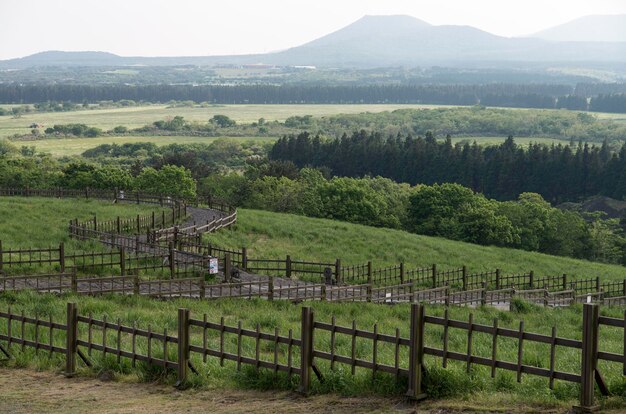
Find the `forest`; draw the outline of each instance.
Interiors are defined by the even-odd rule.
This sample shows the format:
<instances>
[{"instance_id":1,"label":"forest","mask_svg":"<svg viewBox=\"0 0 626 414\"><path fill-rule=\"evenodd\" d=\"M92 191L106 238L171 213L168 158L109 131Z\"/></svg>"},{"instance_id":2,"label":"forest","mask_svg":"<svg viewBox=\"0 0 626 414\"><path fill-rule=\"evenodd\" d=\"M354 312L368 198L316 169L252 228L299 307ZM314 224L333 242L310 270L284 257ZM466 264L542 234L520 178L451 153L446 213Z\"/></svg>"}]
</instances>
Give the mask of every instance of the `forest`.
<instances>
[{"instance_id":1,"label":"forest","mask_svg":"<svg viewBox=\"0 0 626 414\"><path fill-rule=\"evenodd\" d=\"M391 84L373 85L279 85L262 84L248 85L173 85L169 84L139 85L113 84L108 85L66 84L8 84L0 84L0 103L16 104L56 101L87 102L128 100L154 102L166 102L172 100L203 102L218 104L290 104L307 103L330 104L399 103L457 105L481 105L527 108L560 108L622 113L626 111L626 97L625 93L599 94L591 97L588 106L586 96L579 96L571 86L554 84L497 84L455 85L395 85Z\"/></svg>"},{"instance_id":2,"label":"forest","mask_svg":"<svg viewBox=\"0 0 626 414\"><path fill-rule=\"evenodd\" d=\"M502 145L483 147L475 143L453 144L449 138L440 143L429 132L423 137L414 138L410 136L386 138L380 134L361 131L335 139L323 139L305 132L295 136L283 137L274 145L269 155L272 160L292 161L298 167L326 167L333 175L350 177L381 176L411 184L458 183L493 198L504 200L515 199L520 193L531 192L538 193L551 202L573 201L594 195L601 194L620 199L626 196L626 145L618 152L611 152L606 142L599 146L580 143L576 145L557 145L533 144L527 149L517 146L511 136Z\"/></svg>"}]
</instances>

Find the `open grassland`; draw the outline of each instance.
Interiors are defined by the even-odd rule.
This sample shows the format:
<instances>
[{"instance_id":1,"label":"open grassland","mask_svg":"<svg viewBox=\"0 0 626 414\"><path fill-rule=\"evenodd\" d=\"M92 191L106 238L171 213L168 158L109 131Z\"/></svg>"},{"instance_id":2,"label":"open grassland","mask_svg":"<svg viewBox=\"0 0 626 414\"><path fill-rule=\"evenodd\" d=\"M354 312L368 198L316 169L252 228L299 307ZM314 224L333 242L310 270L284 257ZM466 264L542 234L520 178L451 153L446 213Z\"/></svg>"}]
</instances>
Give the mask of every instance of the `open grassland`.
<instances>
[{"instance_id":1,"label":"open grassland","mask_svg":"<svg viewBox=\"0 0 626 414\"><path fill-rule=\"evenodd\" d=\"M68 224L70 219L77 218L81 221L93 218L94 214L100 220L108 220L116 218L117 216L130 218L140 214L145 215L161 209L154 206L125 203L115 204L99 200L71 199L64 199L29 197L0 197L0 235L4 248L57 246L61 242L70 242L68 234ZM71 241L72 245L85 247L86 243L82 242Z\"/></svg>"},{"instance_id":2,"label":"open grassland","mask_svg":"<svg viewBox=\"0 0 626 414\"><path fill-rule=\"evenodd\" d=\"M404 231L371 227L330 220L310 218L293 215L253 210L239 209L237 225L233 231L227 230L205 237L217 246L234 248L247 247L249 258L284 258L288 253L292 259L326 261L340 258L345 265L362 263L372 260L374 267L394 265L400 262L413 266L428 266L436 262L440 270L468 266L468 272L491 271L499 267L506 274L534 271L538 275L559 275L564 273L573 278L600 276L604 279L622 280L626 275L625 267L499 247L490 247L409 233Z\"/></svg>"},{"instance_id":3,"label":"open grassland","mask_svg":"<svg viewBox=\"0 0 626 414\"><path fill-rule=\"evenodd\" d=\"M0 294L0 308L12 306L12 310L61 322L65 320L65 303L77 302L79 314L115 321L145 329L149 326L156 332L176 332L178 308L190 308L192 318L218 323L223 315L226 326L236 326L240 320L243 328L256 329L273 334L276 327L282 335L291 329L295 338L300 338L300 305L262 300L222 300L211 302L183 299L162 302L142 297L115 295L96 298L92 297L41 295L30 292ZM539 409L568 407L575 403L579 390L578 385L557 380L553 391L549 389L547 379L523 374L521 383L516 383L515 372L497 371L495 379L490 378L490 368L473 365L468 375L465 362L448 361L448 368L442 368L442 359L426 356L425 391L434 399L461 398L483 403L484 408L496 408L505 401L509 404L522 403ZM512 313L488 307L473 309L454 307L449 309L449 319L467 321L469 312L473 313L473 322L490 326L497 317L500 327L517 328L521 319L525 320L525 331L549 335L554 325L560 337L581 339L581 305L568 308L546 309L520 303ZM296 390L297 376L290 380L284 374L248 366L237 372L235 362L226 361L222 368L218 358L208 356L205 363L200 354L192 353L191 361L199 374L189 374L192 387L215 391L237 388L251 389ZM408 337L409 305L394 305L312 303L316 321L329 322L334 315L338 326L350 326L355 319L359 329L373 330L376 323L379 334L394 335L398 327L401 337ZM401 396L406 389L406 382L392 375L356 368L356 375L351 375L351 366L338 363L334 372L326 362L317 359L316 363L325 378L324 382L313 381L313 394L336 393L347 396ZM118 362L115 354L104 355L95 351L91 355L92 369L79 364L79 376L95 376L109 371L124 383L157 381L168 384L174 384L175 373L140 363L134 369L129 359L123 358ZM27 348L23 352L15 344L12 348L14 358L1 364L12 367L59 371L64 367L64 356ZM607 381L613 396L604 402L608 408L624 407L626 394L621 374L622 364L601 362L598 367ZM549 365L550 345L525 342L522 360L524 364L545 367ZM580 372L580 350L557 347L555 369L566 372ZM621 353L623 348L623 330L602 327L600 350ZM492 336L476 332L472 340L473 354L489 358L492 350ZM449 351L465 353L468 345L467 330L449 329ZM516 338L502 338L497 344L498 358L507 361L517 361ZM443 327L426 325L424 346L442 348ZM358 338L354 344L356 358L370 361L373 356L372 339ZM394 366L394 345L379 343L376 361ZM349 335L337 334L336 355L351 355L352 343ZM329 349L330 332L315 332L315 349ZM273 361L274 349L272 341L262 341L259 354L263 360ZM255 339L244 337L241 347L242 356L255 356ZM224 344L225 352L237 352L237 334L226 334ZM213 349L219 348L219 333L209 330L206 343ZM201 345L204 340L200 329L191 329L191 344ZM601 308L601 314L623 318L623 309ZM438 306L427 306L426 315L443 316L444 309ZM163 358L163 351L156 340L152 346L153 358ZM136 339L137 351L144 354L148 351L145 339ZM57 331L52 341L62 346L65 333ZM131 338L126 334L121 337L121 348L129 349ZM400 351L399 366L406 366L409 352ZM117 333L110 329L106 341L110 344L116 344ZM96 343L102 340L102 330L94 330L92 334ZM88 333L84 323L79 330L79 338L86 338ZM174 346L167 350L172 361L176 359L176 350ZM279 363L286 363L285 349L280 350ZM34 335L34 327L30 326L25 333L26 337ZM300 357L296 351L293 362L298 367ZM0 324L0 333L6 334L6 324Z\"/></svg>"},{"instance_id":4,"label":"open grassland","mask_svg":"<svg viewBox=\"0 0 626 414\"><path fill-rule=\"evenodd\" d=\"M125 143L151 142L158 146L162 146L172 144L210 144L221 137L168 136L103 136L95 138L67 138L20 142L15 142L16 145L21 146L21 145L34 146L38 152L50 153L54 156L67 156L80 155L85 151L103 144L116 144L121 145ZM278 138L272 137L228 137L227 139L231 141L241 143L253 141L259 143L269 143L273 142Z\"/></svg>"},{"instance_id":5,"label":"open grassland","mask_svg":"<svg viewBox=\"0 0 626 414\"><path fill-rule=\"evenodd\" d=\"M18 118L7 116L0 117L0 139L16 134L26 134L30 132L29 126L33 123L43 124L46 128L58 124L81 123L107 130L119 125L134 128L140 127L158 120L176 116L181 116L190 121L196 121L205 123L216 114L225 115L238 122L249 123L258 121L259 117L269 121L283 121L293 115L311 115L318 117L331 115L389 111L397 109L424 108L441 107L436 105L333 105L304 105L218 105L206 107L179 107L169 108L164 105L156 105L132 107L49 113L27 113Z\"/></svg>"},{"instance_id":6,"label":"open grassland","mask_svg":"<svg viewBox=\"0 0 626 414\"><path fill-rule=\"evenodd\" d=\"M27 113L18 118L7 116L0 116L0 139L16 134L26 134L30 132L29 126L33 123L43 124L46 128L57 124L82 123L109 131L116 126L121 125L131 128L137 128L161 119L177 116L181 116L190 121L196 121L205 123L216 114L225 115L238 122L247 123L256 122L259 118L263 118L267 121L284 121L291 116L311 115L315 117L320 117L343 114L356 114L369 112L374 113L399 109L414 109L453 108L457 106L436 105L368 104L356 105L304 104L300 105L216 105L205 107L174 107L170 108L165 105L155 105L131 107L43 113ZM601 119L611 119L617 122L626 122L626 115L622 114L598 113L590 113ZM514 111L526 110L519 108L507 108Z\"/></svg>"}]
</instances>

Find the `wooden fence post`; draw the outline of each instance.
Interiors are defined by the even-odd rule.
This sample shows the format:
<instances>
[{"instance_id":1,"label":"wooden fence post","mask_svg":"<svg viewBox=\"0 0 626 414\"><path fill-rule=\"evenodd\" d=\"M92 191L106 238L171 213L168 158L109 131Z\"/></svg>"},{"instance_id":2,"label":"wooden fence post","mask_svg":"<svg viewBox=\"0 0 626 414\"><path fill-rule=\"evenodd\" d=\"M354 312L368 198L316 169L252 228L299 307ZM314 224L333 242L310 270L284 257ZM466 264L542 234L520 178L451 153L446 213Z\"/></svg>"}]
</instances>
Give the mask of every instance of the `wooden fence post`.
<instances>
[{"instance_id":1,"label":"wooden fence post","mask_svg":"<svg viewBox=\"0 0 626 414\"><path fill-rule=\"evenodd\" d=\"M190 311L181 307L178 311L178 372L176 386L180 387L184 385L186 381L190 356L190 352L189 345L190 341L189 328Z\"/></svg>"},{"instance_id":2,"label":"wooden fence post","mask_svg":"<svg viewBox=\"0 0 626 414\"><path fill-rule=\"evenodd\" d=\"M302 307L301 332L301 367L299 392L305 395L309 394L311 379L311 374L313 362L313 341L314 319L314 314L310 307Z\"/></svg>"},{"instance_id":3,"label":"wooden fence post","mask_svg":"<svg viewBox=\"0 0 626 414\"><path fill-rule=\"evenodd\" d=\"M230 253L225 253L224 258L224 263L225 261L224 268L224 274L225 282L229 282L231 281L232 271L232 265L231 260Z\"/></svg>"},{"instance_id":4,"label":"wooden fence post","mask_svg":"<svg viewBox=\"0 0 626 414\"><path fill-rule=\"evenodd\" d=\"M119 251L120 261L120 267L121 275L124 276L126 275L126 259L125 250L123 246L121 246Z\"/></svg>"},{"instance_id":5,"label":"wooden fence post","mask_svg":"<svg viewBox=\"0 0 626 414\"><path fill-rule=\"evenodd\" d=\"M140 232L140 216L141 215L137 214L136 222L137 226L137 234L141 233Z\"/></svg>"},{"instance_id":6,"label":"wooden fence post","mask_svg":"<svg viewBox=\"0 0 626 414\"><path fill-rule=\"evenodd\" d=\"M529 274L529 288L532 289L534 288L534 271L531 270Z\"/></svg>"},{"instance_id":7,"label":"wooden fence post","mask_svg":"<svg viewBox=\"0 0 626 414\"><path fill-rule=\"evenodd\" d=\"M153 229L155 228L156 224L155 212L153 211L152 210L151 219L151 226L149 226Z\"/></svg>"},{"instance_id":8,"label":"wooden fence post","mask_svg":"<svg viewBox=\"0 0 626 414\"><path fill-rule=\"evenodd\" d=\"M500 286L501 284L500 280L500 276L501 272L500 269L496 269L496 285L495 289L498 290L500 290Z\"/></svg>"},{"instance_id":9,"label":"wooden fence post","mask_svg":"<svg viewBox=\"0 0 626 414\"><path fill-rule=\"evenodd\" d=\"M369 261L367 263L367 282L370 286L371 288L372 282L372 263L373 262Z\"/></svg>"},{"instance_id":10,"label":"wooden fence post","mask_svg":"<svg viewBox=\"0 0 626 414\"><path fill-rule=\"evenodd\" d=\"M581 378L581 385L580 406L575 406L574 411L580 413L588 413L599 410L599 406L594 403L595 376L597 365L598 337L598 329L599 309L597 304L587 303L583 305L583 318L582 351Z\"/></svg>"},{"instance_id":11,"label":"wooden fence post","mask_svg":"<svg viewBox=\"0 0 626 414\"><path fill-rule=\"evenodd\" d=\"M200 299L204 299L206 295L206 282L204 274L200 279L199 282L199 297Z\"/></svg>"},{"instance_id":12,"label":"wooden fence post","mask_svg":"<svg viewBox=\"0 0 626 414\"><path fill-rule=\"evenodd\" d=\"M624 279L623 282L622 291L622 295L625 296L626 296L626 279ZM0 271L1 269L1 243L0 241ZM626 373L625 374L626 376Z\"/></svg>"},{"instance_id":13,"label":"wooden fence post","mask_svg":"<svg viewBox=\"0 0 626 414\"><path fill-rule=\"evenodd\" d=\"M432 287L435 288L437 287L437 268L436 264L433 264L432 267Z\"/></svg>"},{"instance_id":14,"label":"wooden fence post","mask_svg":"<svg viewBox=\"0 0 626 414\"><path fill-rule=\"evenodd\" d=\"M169 242L168 249L168 256L170 271L170 276L172 279L175 278L176 267L175 264L175 257L174 244L173 242Z\"/></svg>"},{"instance_id":15,"label":"wooden fence post","mask_svg":"<svg viewBox=\"0 0 626 414\"><path fill-rule=\"evenodd\" d=\"M71 275L71 290L73 293L77 293L78 289L77 280L76 269L74 269Z\"/></svg>"},{"instance_id":16,"label":"wooden fence post","mask_svg":"<svg viewBox=\"0 0 626 414\"><path fill-rule=\"evenodd\" d=\"M292 270L292 264L291 260L290 255L288 255L286 256L285 267L285 274L286 278L291 278Z\"/></svg>"},{"instance_id":17,"label":"wooden fence post","mask_svg":"<svg viewBox=\"0 0 626 414\"><path fill-rule=\"evenodd\" d=\"M139 295L140 293L140 286L139 275L139 271L137 271L133 276L133 294L135 295Z\"/></svg>"},{"instance_id":18,"label":"wooden fence post","mask_svg":"<svg viewBox=\"0 0 626 414\"><path fill-rule=\"evenodd\" d=\"M2 240L0 240L0 271L4 270L3 269L3 253L2 244ZM625 281L626 283L626 278Z\"/></svg>"},{"instance_id":19,"label":"wooden fence post","mask_svg":"<svg viewBox=\"0 0 626 414\"><path fill-rule=\"evenodd\" d=\"M405 277L404 264L402 261L400 264L400 283L403 284L404 284L405 281Z\"/></svg>"},{"instance_id":20,"label":"wooden fence post","mask_svg":"<svg viewBox=\"0 0 626 414\"><path fill-rule=\"evenodd\" d=\"M562 290L566 290L567 288L567 275L564 273L562 276Z\"/></svg>"},{"instance_id":21,"label":"wooden fence post","mask_svg":"<svg viewBox=\"0 0 626 414\"><path fill-rule=\"evenodd\" d=\"M65 255L64 242L61 242L59 245L59 260L61 274L65 272Z\"/></svg>"},{"instance_id":22,"label":"wooden fence post","mask_svg":"<svg viewBox=\"0 0 626 414\"><path fill-rule=\"evenodd\" d=\"M95 214L93 218L94 226L94 231L95 231L99 230L97 228L97 217Z\"/></svg>"},{"instance_id":23,"label":"wooden fence post","mask_svg":"<svg viewBox=\"0 0 626 414\"><path fill-rule=\"evenodd\" d=\"M67 303L66 348L66 362L65 377L71 377L75 375L76 367L77 339L77 309L75 303Z\"/></svg>"},{"instance_id":24,"label":"wooden fence post","mask_svg":"<svg viewBox=\"0 0 626 414\"><path fill-rule=\"evenodd\" d=\"M247 256L247 249L246 247L242 247L241 251L242 253L242 268L243 270L247 270L248 257Z\"/></svg>"},{"instance_id":25,"label":"wooden fence post","mask_svg":"<svg viewBox=\"0 0 626 414\"><path fill-rule=\"evenodd\" d=\"M486 298L487 286L487 282L485 281L484 280L481 284L481 305L484 306L486 305Z\"/></svg>"},{"instance_id":26,"label":"wooden fence post","mask_svg":"<svg viewBox=\"0 0 626 414\"><path fill-rule=\"evenodd\" d=\"M462 268L462 290L465 291L467 290L467 269L466 265L463 265Z\"/></svg>"},{"instance_id":27,"label":"wooden fence post","mask_svg":"<svg viewBox=\"0 0 626 414\"><path fill-rule=\"evenodd\" d=\"M595 286L596 288L595 290L597 294L598 291L599 293L601 289L600 288L600 277L598 276L596 276Z\"/></svg>"},{"instance_id":28,"label":"wooden fence post","mask_svg":"<svg viewBox=\"0 0 626 414\"><path fill-rule=\"evenodd\" d=\"M267 298L268 296L268 301L273 301L274 297L274 278L272 277L268 277L268 291Z\"/></svg>"},{"instance_id":29,"label":"wooden fence post","mask_svg":"<svg viewBox=\"0 0 626 414\"><path fill-rule=\"evenodd\" d=\"M341 261L340 259L336 259L335 266L335 270L336 284L339 285L340 285L342 281L341 268Z\"/></svg>"},{"instance_id":30,"label":"wooden fence post","mask_svg":"<svg viewBox=\"0 0 626 414\"><path fill-rule=\"evenodd\" d=\"M427 397L422 390L423 349L424 327L424 308L422 304L411 304L410 334L409 355L409 380L408 389L406 395L413 400L421 400Z\"/></svg>"}]
</instances>

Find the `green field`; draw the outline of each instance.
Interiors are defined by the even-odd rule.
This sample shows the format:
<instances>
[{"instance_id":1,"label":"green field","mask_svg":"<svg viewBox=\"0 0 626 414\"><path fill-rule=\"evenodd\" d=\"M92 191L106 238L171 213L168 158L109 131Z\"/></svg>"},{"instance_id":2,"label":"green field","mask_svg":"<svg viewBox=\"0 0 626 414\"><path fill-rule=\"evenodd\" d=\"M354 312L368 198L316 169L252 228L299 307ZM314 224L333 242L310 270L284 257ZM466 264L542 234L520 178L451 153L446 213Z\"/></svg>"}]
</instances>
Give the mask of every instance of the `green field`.
<instances>
[{"instance_id":1,"label":"green field","mask_svg":"<svg viewBox=\"0 0 626 414\"><path fill-rule=\"evenodd\" d=\"M0 197L0 237L4 248L57 246L61 242L69 242L68 229L69 220L77 218L81 221L91 219L95 215L100 220L108 220L117 217L134 217L138 214L146 215L154 211L161 211L154 206L125 203L115 204L111 202L97 200L41 198L37 197ZM77 247L84 247L85 243L74 241L70 241Z\"/></svg>"},{"instance_id":2,"label":"green field","mask_svg":"<svg viewBox=\"0 0 626 414\"><path fill-rule=\"evenodd\" d=\"M539 276L567 274L571 278L593 277L599 276L605 279L623 280L626 275L625 267L499 247L490 247L409 233L404 231L371 227L330 220L310 218L293 215L253 210L239 209L237 227L232 231L223 231L207 237L214 245L234 248L247 247L249 258L283 258L288 254L294 259L328 262L340 257L342 264L359 264L372 260L374 268L405 262L407 266L428 266L436 262L440 270L456 268L466 264L469 272L492 271L498 267L506 274L533 271Z\"/></svg>"},{"instance_id":3,"label":"green field","mask_svg":"<svg viewBox=\"0 0 626 414\"><path fill-rule=\"evenodd\" d=\"M72 138L50 139L34 141L18 141L13 143L18 146L35 146L38 152L50 153L54 156L66 156L79 155L88 149L104 144L118 144L144 142L151 142L159 146L174 144L192 144L196 143L209 144L222 137L169 136L103 136L95 138ZM274 142L277 138L269 137L229 137L226 139L241 143L251 141L262 143Z\"/></svg>"},{"instance_id":4,"label":"green field","mask_svg":"<svg viewBox=\"0 0 626 414\"><path fill-rule=\"evenodd\" d=\"M340 258L343 264L359 264L372 260L375 267L405 262L407 266L428 266L435 263L443 270L467 265L470 272L489 271L499 267L505 273L516 273L534 270L537 275L557 275L565 273L573 277L599 277L620 280L626 276L626 270L623 266L598 263L519 250L484 246L413 234L403 231L365 226L336 221L254 210L239 209L237 226L232 230L225 230L205 237L217 246L234 248L247 247L249 256L255 258L284 258L288 253L294 259L329 261ZM130 217L152 211L150 206L127 204L111 204L104 201L42 198L2 197L0 201L0 218L1 238L5 247L44 247L56 245L62 241L68 242L67 225L70 218L88 219L96 215L103 221L117 216ZM84 243L73 241L75 249L84 247Z\"/></svg>"},{"instance_id":5,"label":"green field","mask_svg":"<svg viewBox=\"0 0 626 414\"><path fill-rule=\"evenodd\" d=\"M46 128L57 124L82 123L100 128L104 130L109 130L119 125L135 128L149 124L157 120L180 115L191 121L206 122L216 114L223 114L239 122L248 123L255 122L260 118L264 118L268 121L283 121L290 116L299 115L311 115L315 117L319 117L342 114L356 114L366 112L379 112L413 108L420 109L450 107L455 106L436 105L365 104L360 105L321 105L304 104L300 105L217 105L203 108L199 107L179 107L169 108L164 105L155 105L119 108L86 110L66 112L42 113L27 113L16 119L11 116L0 116L0 139L16 134L26 134L30 132L29 126L33 123L43 124ZM626 114L591 113L599 118L604 119L611 119L618 122L626 122ZM512 110L525 110L516 108L508 108ZM11 107L17 105L5 105Z\"/></svg>"},{"instance_id":6,"label":"green field","mask_svg":"<svg viewBox=\"0 0 626 414\"><path fill-rule=\"evenodd\" d=\"M287 118L294 115L312 115L316 117L341 114L390 111L403 108L427 108L440 107L436 105L384 105L218 105L205 108L193 107L184 107L168 108L164 105L160 105L65 112L47 113L33 113L25 114L18 118L7 116L0 117L0 139L16 134L26 134L30 132L29 126L33 123L43 124L46 128L58 124L81 123L107 130L119 125L123 125L133 129L168 117L181 116L190 121L206 122L216 114L225 115L239 122L249 123L255 122L260 118L264 118L268 121L283 121Z\"/></svg>"}]
</instances>

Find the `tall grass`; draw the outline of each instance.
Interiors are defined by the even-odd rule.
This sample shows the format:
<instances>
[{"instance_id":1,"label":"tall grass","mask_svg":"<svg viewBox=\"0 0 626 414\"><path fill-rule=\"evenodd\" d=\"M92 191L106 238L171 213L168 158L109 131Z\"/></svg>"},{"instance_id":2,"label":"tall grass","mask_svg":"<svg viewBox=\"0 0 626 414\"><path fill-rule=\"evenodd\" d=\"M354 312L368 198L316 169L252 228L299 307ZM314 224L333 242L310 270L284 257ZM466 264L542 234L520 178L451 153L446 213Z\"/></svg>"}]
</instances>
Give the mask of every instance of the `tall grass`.
<instances>
[{"instance_id":1,"label":"tall grass","mask_svg":"<svg viewBox=\"0 0 626 414\"><path fill-rule=\"evenodd\" d=\"M97 216L98 220L109 220L117 217L128 218L134 217L138 214L145 215L155 211L160 211L160 207L148 205L124 203L116 204L100 200L40 198L36 197L0 197L0 238L5 248L58 246L60 242L71 243L67 246L79 249L88 250L100 245L99 243L77 242L70 239L68 233L69 220L77 218L81 221Z\"/></svg>"},{"instance_id":2,"label":"tall grass","mask_svg":"<svg viewBox=\"0 0 626 414\"><path fill-rule=\"evenodd\" d=\"M372 260L374 268L405 262L405 266L428 266L436 262L440 270L468 266L469 273L487 271L500 268L504 274L520 273L534 270L537 276L566 274L571 278L585 278L599 276L604 280L612 279L621 280L626 276L626 267L506 248L482 246L440 238L418 235L399 230L376 228L331 220L310 218L294 215L254 210L238 209L238 223L232 231L226 230L206 236L205 240L219 246L233 248L247 247L249 258L284 258L288 253L292 259L313 260L327 262L339 257L344 265L359 264Z\"/></svg>"}]
</instances>

